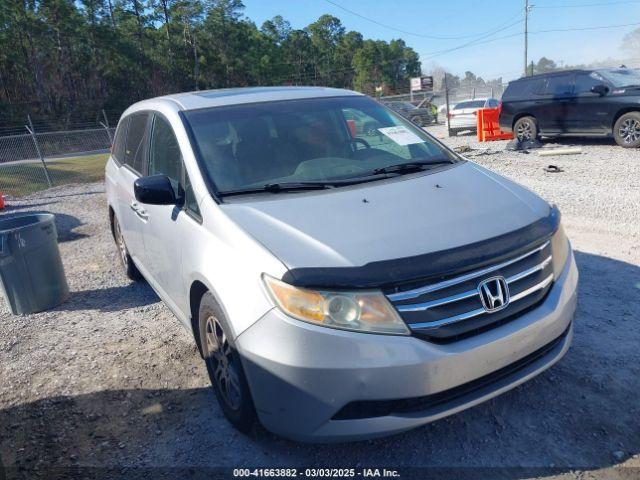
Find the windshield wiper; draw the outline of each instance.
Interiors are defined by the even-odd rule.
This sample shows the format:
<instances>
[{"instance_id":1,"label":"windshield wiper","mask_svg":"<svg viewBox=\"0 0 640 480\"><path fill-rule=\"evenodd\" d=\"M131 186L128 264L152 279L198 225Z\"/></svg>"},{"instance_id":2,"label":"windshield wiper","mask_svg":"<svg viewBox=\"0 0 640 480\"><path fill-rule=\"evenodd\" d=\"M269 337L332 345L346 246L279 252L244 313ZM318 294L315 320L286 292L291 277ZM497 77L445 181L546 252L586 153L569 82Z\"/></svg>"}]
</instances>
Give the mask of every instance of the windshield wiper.
<instances>
[{"instance_id":1,"label":"windshield wiper","mask_svg":"<svg viewBox=\"0 0 640 480\"><path fill-rule=\"evenodd\" d=\"M334 187L334 183L328 182L281 182L279 183L268 183L262 186L236 189L218 192L220 196L225 196L246 194L267 192L274 193L289 191L304 190L320 190Z\"/></svg>"},{"instance_id":2,"label":"windshield wiper","mask_svg":"<svg viewBox=\"0 0 640 480\"><path fill-rule=\"evenodd\" d=\"M414 161L391 165L374 169L372 173L376 175L391 173L408 173L425 170L427 168L439 165L454 163L450 160L442 158L441 159L426 161Z\"/></svg>"}]
</instances>

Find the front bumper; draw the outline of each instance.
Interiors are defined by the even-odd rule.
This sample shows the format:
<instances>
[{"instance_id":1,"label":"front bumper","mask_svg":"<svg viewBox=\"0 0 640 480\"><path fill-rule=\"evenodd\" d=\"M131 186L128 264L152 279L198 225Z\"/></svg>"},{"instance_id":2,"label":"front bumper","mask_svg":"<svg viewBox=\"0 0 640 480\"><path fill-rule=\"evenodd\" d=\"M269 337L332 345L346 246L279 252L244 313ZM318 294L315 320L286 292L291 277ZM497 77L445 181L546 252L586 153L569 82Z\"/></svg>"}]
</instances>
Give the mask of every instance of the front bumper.
<instances>
[{"instance_id":1,"label":"front bumper","mask_svg":"<svg viewBox=\"0 0 640 480\"><path fill-rule=\"evenodd\" d=\"M572 253L563 272L541 305L518 318L484 333L449 344L439 345L412 337L366 334L329 329L294 320L274 308L236 339L236 344L242 358L259 418L265 427L275 433L295 440L318 442L355 440L396 433L416 427L471 407L515 387L550 367L566 353L572 340L572 321L576 306L578 273ZM539 350L560 337L559 341L542 356L492 383L421 411L406 413L394 413L366 418L339 420L331 418L350 402L391 400L421 397L447 391L481 378L515 363Z\"/></svg>"}]
</instances>

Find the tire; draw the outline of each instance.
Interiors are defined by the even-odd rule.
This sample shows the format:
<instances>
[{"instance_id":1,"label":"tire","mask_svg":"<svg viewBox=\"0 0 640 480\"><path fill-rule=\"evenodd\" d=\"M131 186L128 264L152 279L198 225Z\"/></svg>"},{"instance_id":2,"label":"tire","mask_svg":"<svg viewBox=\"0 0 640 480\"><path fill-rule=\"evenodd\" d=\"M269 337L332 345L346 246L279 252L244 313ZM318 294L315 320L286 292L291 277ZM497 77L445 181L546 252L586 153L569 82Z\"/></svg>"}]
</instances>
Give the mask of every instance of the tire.
<instances>
[{"instance_id":1,"label":"tire","mask_svg":"<svg viewBox=\"0 0 640 480\"><path fill-rule=\"evenodd\" d=\"M114 239L118 250L120 262L125 273L128 278L134 281L139 281L143 278L141 274L134 263L128 252L121 230L118 220L113 216L113 227Z\"/></svg>"},{"instance_id":2,"label":"tire","mask_svg":"<svg viewBox=\"0 0 640 480\"><path fill-rule=\"evenodd\" d=\"M529 116L525 116L518 119L515 123L513 127L513 132L515 138L521 141L528 140L536 140L538 137L538 128L537 123L534 117Z\"/></svg>"},{"instance_id":3,"label":"tire","mask_svg":"<svg viewBox=\"0 0 640 480\"><path fill-rule=\"evenodd\" d=\"M630 113L623 114L615 123L613 131L614 139L619 146L626 148L636 148L640 147L640 112L628 112Z\"/></svg>"},{"instance_id":4,"label":"tire","mask_svg":"<svg viewBox=\"0 0 640 480\"><path fill-rule=\"evenodd\" d=\"M206 292L200 301L198 322L199 328L199 341L213 389L221 409L228 420L235 428L245 433L251 430L256 422L256 414L249 388L242 366L241 359L233 342L225 315L213 296L210 292Z\"/></svg>"}]
</instances>

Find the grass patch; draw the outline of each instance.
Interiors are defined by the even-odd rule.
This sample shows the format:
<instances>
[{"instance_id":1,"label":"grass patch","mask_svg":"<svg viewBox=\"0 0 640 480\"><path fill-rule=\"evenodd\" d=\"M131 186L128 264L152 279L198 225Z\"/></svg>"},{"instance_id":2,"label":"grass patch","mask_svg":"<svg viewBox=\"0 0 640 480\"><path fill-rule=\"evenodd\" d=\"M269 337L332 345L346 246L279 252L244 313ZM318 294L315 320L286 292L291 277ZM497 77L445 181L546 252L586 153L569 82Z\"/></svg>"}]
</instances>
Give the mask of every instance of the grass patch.
<instances>
[{"instance_id":1,"label":"grass patch","mask_svg":"<svg viewBox=\"0 0 640 480\"><path fill-rule=\"evenodd\" d=\"M46 162L53 187L70 184L97 182L103 180L105 165L109 154L99 154L95 155L74 157ZM26 195L49 188L43 167L40 162L25 163L9 165L0 165L0 192L6 195L19 196Z\"/></svg>"}]
</instances>

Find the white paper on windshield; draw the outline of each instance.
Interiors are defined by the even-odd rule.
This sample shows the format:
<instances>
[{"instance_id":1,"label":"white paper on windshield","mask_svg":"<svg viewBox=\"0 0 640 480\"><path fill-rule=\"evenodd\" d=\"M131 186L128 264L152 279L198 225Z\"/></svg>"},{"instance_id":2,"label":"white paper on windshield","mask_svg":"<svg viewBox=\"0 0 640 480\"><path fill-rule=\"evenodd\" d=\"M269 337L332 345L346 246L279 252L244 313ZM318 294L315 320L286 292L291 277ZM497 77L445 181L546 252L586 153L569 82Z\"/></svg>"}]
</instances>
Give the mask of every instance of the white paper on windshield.
<instances>
[{"instance_id":1,"label":"white paper on windshield","mask_svg":"<svg viewBox=\"0 0 640 480\"><path fill-rule=\"evenodd\" d=\"M397 144L403 146L420 143L426 142L403 126L396 126L392 127L379 128L378 130Z\"/></svg>"}]
</instances>

